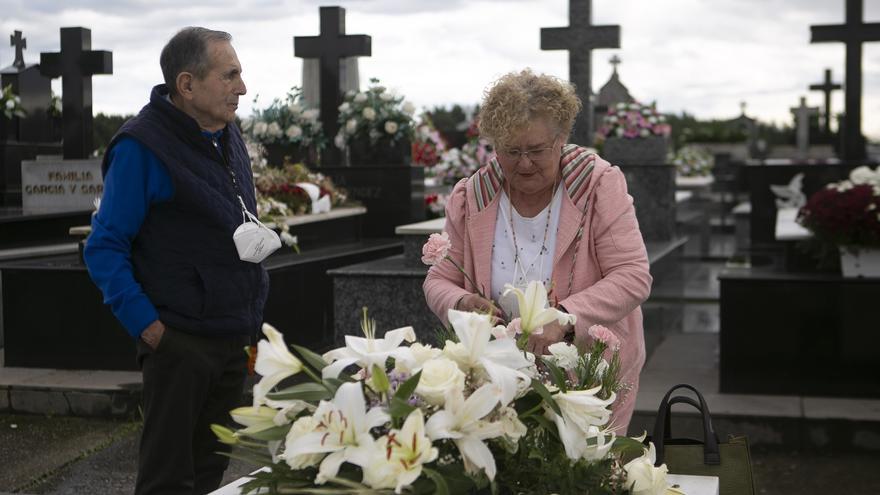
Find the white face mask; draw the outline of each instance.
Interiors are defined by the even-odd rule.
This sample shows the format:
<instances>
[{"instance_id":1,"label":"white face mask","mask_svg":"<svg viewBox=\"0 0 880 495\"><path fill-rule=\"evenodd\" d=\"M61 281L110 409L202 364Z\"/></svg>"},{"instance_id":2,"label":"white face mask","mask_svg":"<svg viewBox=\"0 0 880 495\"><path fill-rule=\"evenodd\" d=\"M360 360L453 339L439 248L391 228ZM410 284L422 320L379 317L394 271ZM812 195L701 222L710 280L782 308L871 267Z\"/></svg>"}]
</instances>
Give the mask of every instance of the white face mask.
<instances>
[{"instance_id":1,"label":"white face mask","mask_svg":"<svg viewBox=\"0 0 880 495\"><path fill-rule=\"evenodd\" d=\"M244 207L243 201L239 198L242 204L243 222L233 233L233 240L241 260L254 263L260 263L272 253L281 247L281 240L277 234L262 223Z\"/></svg>"}]
</instances>

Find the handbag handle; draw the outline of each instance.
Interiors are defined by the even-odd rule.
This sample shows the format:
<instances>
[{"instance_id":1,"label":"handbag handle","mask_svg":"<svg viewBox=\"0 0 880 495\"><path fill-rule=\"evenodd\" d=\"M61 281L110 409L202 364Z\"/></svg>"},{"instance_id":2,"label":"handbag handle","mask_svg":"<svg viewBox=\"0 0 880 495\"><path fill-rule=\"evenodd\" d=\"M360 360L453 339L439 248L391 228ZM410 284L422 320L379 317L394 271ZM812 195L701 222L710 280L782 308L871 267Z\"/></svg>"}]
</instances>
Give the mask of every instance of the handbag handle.
<instances>
[{"instance_id":1,"label":"handbag handle","mask_svg":"<svg viewBox=\"0 0 880 495\"><path fill-rule=\"evenodd\" d=\"M671 439L671 431L670 422L672 405L680 403L688 404L700 411L702 417L703 431L703 437L704 465L719 465L721 461L717 435L713 427L708 407L701 393L691 385L685 384L678 384L670 389L663 398L659 407L652 437L655 444L656 454L655 466L659 466L664 463L666 441ZM698 401L686 396L678 396L670 398L673 392L682 388L689 389L696 395Z\"/></svg>"}]
</instances>

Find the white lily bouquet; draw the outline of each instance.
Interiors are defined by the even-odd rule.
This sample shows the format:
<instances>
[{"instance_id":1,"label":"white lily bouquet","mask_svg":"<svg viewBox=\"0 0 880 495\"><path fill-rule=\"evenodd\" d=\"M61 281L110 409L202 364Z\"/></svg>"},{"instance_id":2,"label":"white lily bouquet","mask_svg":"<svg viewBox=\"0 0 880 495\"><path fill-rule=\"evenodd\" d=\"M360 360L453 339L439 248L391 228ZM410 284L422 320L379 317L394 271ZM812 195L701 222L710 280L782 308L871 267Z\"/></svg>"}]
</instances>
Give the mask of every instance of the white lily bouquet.
<instances>
[{"instance_id":1,"label":"white lily bouquet","mask_svg":"<svg viewBox=\"0 0 880 495\"><path fill-rule=\"evenodd\" d=\"M667 489L665 465L654 468L653 446L645 450L642 439L618 436L609 421L614 401L622 387L618 380L619 361L616 340L608 330L598 326L591 328L592 342L581 349L563 342L550 347L551 356L535 357L516 344L542 320L570 321L575 317L547 307L546 289L537 281L523 293L516 289L522 318L518 325L493 327L489 315L449 310L450 330L441 348L417 342L412 327L399 328L377 338L375 325L364 312L363 337L346 336L344 346L321 355L294 345L290 351L281 334L267 323L262 329L268 340L259 341L255 369L263 377L254 388L254 405L231 411L233 419L243 427L235 431L215 424L213 428L221 441L235 446L231 455L267 468L241 487L244 493L261 489L260 493L456 493L663 494ZM294 375L308 379L279 389L281 381Z\"/></svg>"}]
</instances>

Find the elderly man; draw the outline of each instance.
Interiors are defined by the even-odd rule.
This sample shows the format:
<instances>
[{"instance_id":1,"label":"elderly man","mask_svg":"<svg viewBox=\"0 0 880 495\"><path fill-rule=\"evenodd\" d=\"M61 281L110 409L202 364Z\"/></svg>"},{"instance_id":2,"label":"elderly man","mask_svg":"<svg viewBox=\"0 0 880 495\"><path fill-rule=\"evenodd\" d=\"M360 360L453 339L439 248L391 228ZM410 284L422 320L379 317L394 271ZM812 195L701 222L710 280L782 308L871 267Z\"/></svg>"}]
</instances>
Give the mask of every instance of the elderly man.
<instances>
[{"instance_id":1,"label":"elderly man","mask_svg":"<svg viewBox=\"0 0 880 495\"><path fill-rule=\"evenodd\" d=\"M91 277L103 293L105 302L137 343L137 358L143 374L144 426L141 442L136 494L189 494L210 492L218 487L229 460L215 452L222 449L209 428L212 423L228 423L228 411L240 403L246 369L245 347L261 325L263 308L268 290L268 277L262 265L240 259L232 238L246 211L256 213L250 162L239 130L233 122L240 96L246 93L241 67L228 33L190 26L177 33L163 49L159 59L165 82L153 88L149 102L137 116L125 123L109 145L103 164L105 186L102 204L94 219L84 255Z\"/></svg>"}]
</instances>

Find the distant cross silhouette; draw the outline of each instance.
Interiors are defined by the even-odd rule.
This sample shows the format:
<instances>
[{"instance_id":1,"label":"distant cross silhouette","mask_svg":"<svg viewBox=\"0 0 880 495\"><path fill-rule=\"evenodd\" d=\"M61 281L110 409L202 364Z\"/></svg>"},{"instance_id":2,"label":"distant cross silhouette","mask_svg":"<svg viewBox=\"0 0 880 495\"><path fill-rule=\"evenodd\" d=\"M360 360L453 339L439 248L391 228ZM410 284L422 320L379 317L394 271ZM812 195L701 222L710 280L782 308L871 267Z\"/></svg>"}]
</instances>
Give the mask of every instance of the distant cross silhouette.
<instances>
[{"instance_id":1,"label":"distant cross silhouette","mask_svg":"<svg viewBox=\"0 0 880 495\"><path fill-rule=\"evenodd\" d=\"M27 48L26 39L22 37L22 32L15 29L14 34L10 35L10 46L15 46L15 58L12 65L20 69L25 68L25 63L23 57L23 50Z\"/></svg>"},{"instance_id":2,"label":"distant cross silhouette","mask_svg":"<svg viewBox=\"0 0 880 495\"><path fill-rule=\"evenodd\" d=\"M614 55L613 55L609 61L609 62L613 67L613 72L617 73L617 66L622 63L622 61L616 54Z\"/></svg>"},{"instance_id":3,"label":"distant cross silhouette","mask_svg":"<svg viewBox=\"0 0 880 495\"><path fill-rule=\"evenodd\" d=\"M818 108L806 106L806 97L801 97L799 107L791 108L791 112L795 115L796 133L797 147L799 154L803 157L807 156L809 145L809 128L810 118L819 113Z\"/></svg>"},{"instance_id":4,"label":"distant cross silhouette","mask_svg":"<svg viewBox=\"0 0 880 495\"><path fill-rule=\"evenodd\" d=\"M620 25L596 26L591 24L591 0L569 0L569 27L541 28L541 50L569 50L569 79L575 85L577 93L583 104L583 109L577 117L571 142L585 146L591 146L594 141L592 126L592 117L593 113L591 97L591 62L592 50L603 48L620 48Z\"/></svg>"},{"instance_id":5,"label":"distant cross silhouette","mask_svg":"<svg viewBox=\"0 0 880 495\"><path fill-rule=\"evenodd\" d=\"M41 53L40 71L43 75L50 78L62 77L63 155L65 159L81 159L89 157L93 150L92 77L98 74L112 74L112 51L91 51L91 30L79 27L61 28L61 52Z\"/></svg>"},{"instance_id":6,"label":"distant cross silhouette","mask_svg":"<svg viewBox=\"0 0 880 495\"><path fill-rule=\"evenodd\" d=\"M841 84L835 83L832 82L831 69L825 69L825 75L824 82L810 85L809 90L822 91L824 94L824 101L825 105L824 109L823 124L824 131L826 136L830 136L831 132L830 125L833 115L831 108L831 96L833 91L842 89Z\"/></svg>"},{"instance_id":7,"label":"distant cross silhouette","mask_svg":"<svg viewBox=\"0 0 880 495\"><path fill-rule=\"evenodd\" d=\"M340 87L340 59L353 56L371 56L371 37L367 35L345 35L345 9L338 7L320 7L320 36L294 37L294 56L302 58L320 58L320 112L324 133L332 141L339 129L338 118L339 112L338 108L342 102L343 97ZM321 161L326 164L338 164L339 158L334 146L330 146Z\"/></svg>"},{"instance_id":8,"label":"distant cross silhouette","mask_svg":"<svg viewBox=\"0 0 880 495\"><path fill-rule=\"evenodd\" d=\"M744 116L746 115L747 102L743 101L741 101L740 104L741 111L741 115Z\"/></svg>"},{"instance_id":9,"label":"distant cross silhouette","mask_svg":"<svg viewBox=\"0 0 880 495\"><path fill-rule=\"evenodd\" d=\"M841 25L823 25L811 26L811 43L830 42L840 41L846 45L845 100L845 120L844 118L842 157L846 160L860 160L865 158L866 154L865 142L861 132L862 60L862 43L880 40L880 23L863 23L863 0L846 0L846 23Z\"/></svg>"}]
</instances>

